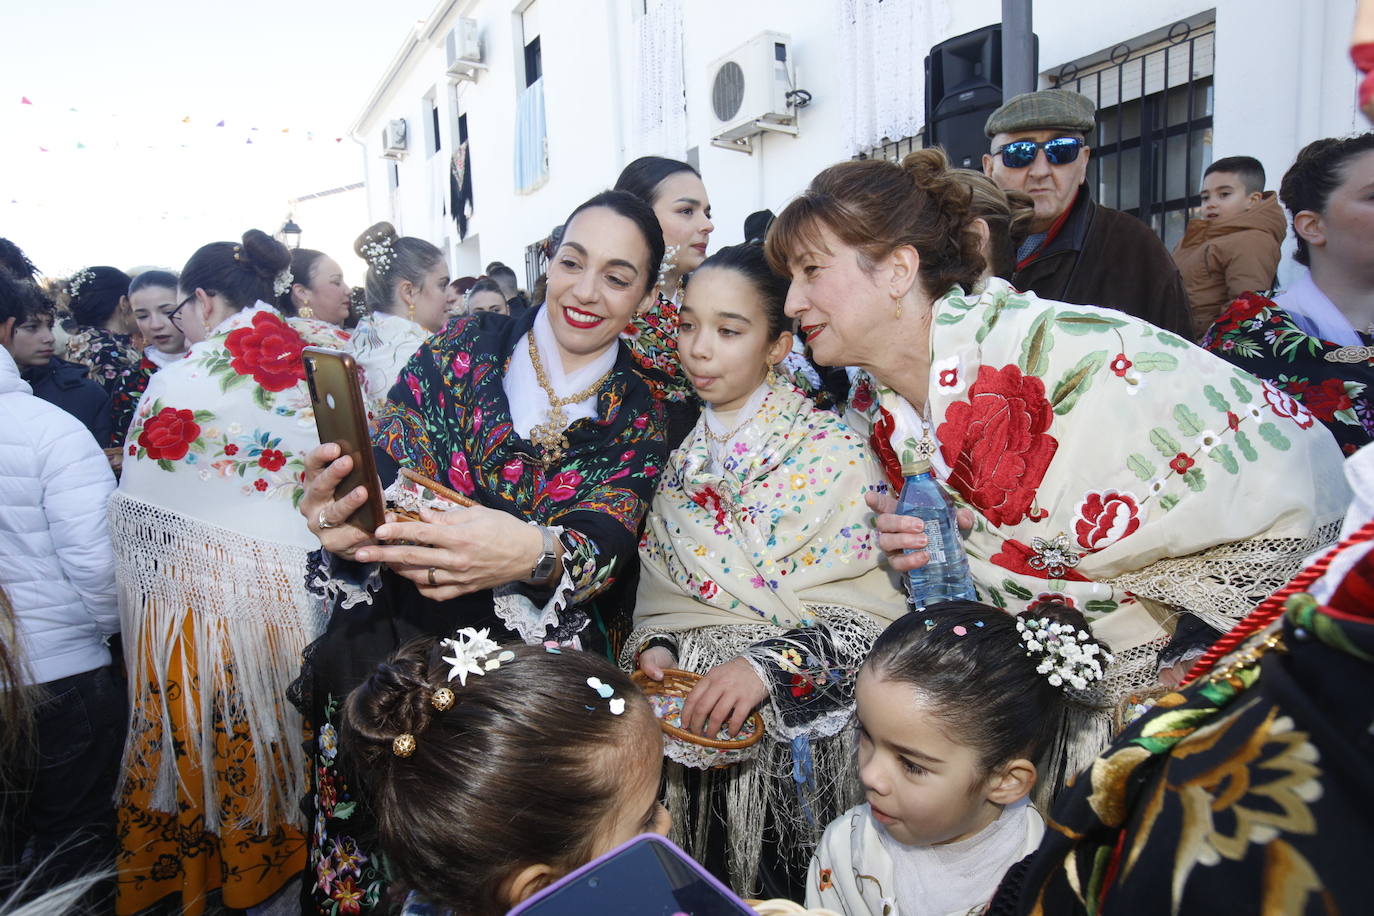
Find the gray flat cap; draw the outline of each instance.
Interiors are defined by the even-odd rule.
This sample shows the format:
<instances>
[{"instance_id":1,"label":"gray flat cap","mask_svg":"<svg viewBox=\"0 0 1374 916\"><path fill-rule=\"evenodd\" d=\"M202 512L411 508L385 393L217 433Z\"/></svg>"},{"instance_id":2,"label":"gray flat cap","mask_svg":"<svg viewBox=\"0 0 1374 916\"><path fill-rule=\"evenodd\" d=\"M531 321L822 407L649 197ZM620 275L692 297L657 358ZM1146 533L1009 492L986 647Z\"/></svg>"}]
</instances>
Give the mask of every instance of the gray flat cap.
<instances>
[{"instance_id":1,"label":"gray flat cap","mask_svg":"<svg viewBox=\"0 0 1374 916\"><path fill-rule=\"evenodd\" d=\"M1068 130L1085 133L1092 131L1095 126L1095 107L1091 100L1079 93L1061 89L1046 89L1022 94L1014 97L993 112L985 123L985 135L991 139L998 134L1030 130L1053 129Z\"/></svg>"}]
</instances>

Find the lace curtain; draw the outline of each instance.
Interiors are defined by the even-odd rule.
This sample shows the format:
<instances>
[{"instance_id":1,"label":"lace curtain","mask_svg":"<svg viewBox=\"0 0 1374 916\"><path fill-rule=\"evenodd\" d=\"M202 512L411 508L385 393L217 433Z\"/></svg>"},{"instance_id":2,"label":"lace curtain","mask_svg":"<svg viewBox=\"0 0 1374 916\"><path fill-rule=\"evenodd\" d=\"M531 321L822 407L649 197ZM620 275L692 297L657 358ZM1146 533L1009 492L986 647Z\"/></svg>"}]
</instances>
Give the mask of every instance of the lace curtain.
<instances>
[{"instance_id":1,"label":"lace curtain","mask_svg":"<svg viewBox=\"0 0 1374 916\"><path fill-rule=\"evenodd\" d=\"M846 133L849 155L853 156L886 142L914 136L924 124L924 58L933 44L948 36L950 17L950 0L842 0L839 6L845 80L842 98L846 114Z\"/></svg>"},{"instance_id":2,"label":"lace curtain","mask_svg":"<svg viewBox=\"0 0 1374 916\"><path fill-rule=\"evenodd\" d=\"M656 0L638 20L635 48L636 95L633 146L636 155L658 155L682 159L688 146L682 52L683 32L683 0Z\"/></svg>"},{"instance_id":3,"label":"lace curtain","mask_svg":"<svg viewBox=\"0 0 1374 916\"><path fill-rule=\"evenodd\" d=\"M544 184L548 178L547 128L546 123L542 77L519 94L517 103L515 149L515 184L517 193L529 193Z\"/></svg>"}]
</instances>

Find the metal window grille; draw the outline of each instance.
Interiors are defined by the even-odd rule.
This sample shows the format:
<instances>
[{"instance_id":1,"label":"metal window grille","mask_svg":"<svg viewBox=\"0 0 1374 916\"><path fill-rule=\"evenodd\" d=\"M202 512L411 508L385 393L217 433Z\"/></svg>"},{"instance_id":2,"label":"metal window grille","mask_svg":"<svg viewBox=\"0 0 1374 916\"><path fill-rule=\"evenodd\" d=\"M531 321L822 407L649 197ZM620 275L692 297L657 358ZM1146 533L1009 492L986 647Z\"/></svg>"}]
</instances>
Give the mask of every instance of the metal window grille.
<instances>
[{"instance_id":1,"label":"metal window grille","mask_svg":"<svg viewBox=\"0 0 1374 916\"><path fill-rule=\"evenodd\" d=\"M1150 225L1170 250L1182 237L1188 220L1200 206L1201 173L1211 158L1214 93L1213 83L1215 23L1175 22L1163 40L1134 48L1128 43L1118 44L1098 63L1067 64L1048 78L1052 86L1077 91L1094 100L1098 108L1096 135L1088 139L1092 152L1087 178L1098 202L1136 216Z\"/></svg>"},{"instance_id":2,"label":"metal window grille","mask_svg":"<svg viewBox=\"0 0 1374 916\"><path fill-rule=\"evenodd\" d=\"M538 277L547 272L549 260L546 247L547 239L542 239L537 242L527 245L525 249L526 289L533 293Z\"/></svg>"},{"instance_id":3,"label":"metal window grille","mask_svg":"<svg viewBox=\"0 0 1374 916\"><path fill-rule=\"evenodd\" d=\"M855 156L856 159L885 159L898 163L908 154L913 151L924 147L923 138L918 135L903 138L876 146Z\"/></svg>"}]
</instances>

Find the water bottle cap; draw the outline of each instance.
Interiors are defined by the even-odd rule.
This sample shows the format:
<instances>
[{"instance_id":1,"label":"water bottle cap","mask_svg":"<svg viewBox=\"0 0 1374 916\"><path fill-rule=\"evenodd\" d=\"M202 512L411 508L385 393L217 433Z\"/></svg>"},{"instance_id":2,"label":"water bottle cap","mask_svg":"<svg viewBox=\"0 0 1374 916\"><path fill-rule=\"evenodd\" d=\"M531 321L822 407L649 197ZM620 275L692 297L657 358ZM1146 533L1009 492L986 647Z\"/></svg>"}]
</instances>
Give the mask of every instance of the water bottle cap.
<instances>
[{"instance_id":1,"label":"water bottle cap","mask_svg":"<svg viewBox=\"0 0 1374 916\"><path fill-rule=\"evenodd\" d=\"M931 464L929 460L925 459L913 459L901 465L901 472L904 478L920 474L931 472Z\"/></svg>"}]
</instances>

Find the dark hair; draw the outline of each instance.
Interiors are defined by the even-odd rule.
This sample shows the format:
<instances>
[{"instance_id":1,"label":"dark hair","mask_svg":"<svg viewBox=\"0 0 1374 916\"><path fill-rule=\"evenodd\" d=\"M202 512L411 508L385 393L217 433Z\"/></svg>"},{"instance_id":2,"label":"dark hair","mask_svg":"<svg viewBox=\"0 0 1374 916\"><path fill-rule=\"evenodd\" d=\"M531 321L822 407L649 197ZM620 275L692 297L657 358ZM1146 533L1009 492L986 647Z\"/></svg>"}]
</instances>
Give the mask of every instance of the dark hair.
<instances>
[{"instance_id":1,"label":"dark hair","mask_svg":"<svg viewBox=\"0 0 1374 916\"><path fill-rule=\"evenodd\" d=\"M971 216L985 221L989 232L987 261L993 275L1008 280L1016 270L1016 252L1029 233L1034 214L1034 201L1028 194L1018 190L1004 190L982 172L965 169L950 169L950 176L968 186L971 192L970 205Z\"/></svg>"},{"instance_id":2,"label":"dark hair","mask_svg":"<svg viewBox=\"0 0 1374 916\"><path fill-rule=\"evenodd\" d=\"M504 295L500 285L494 279L484 276L476 280L468 289L465 293L465 295L475 294L479 292L494 292Z\"/></svg>"},{"instance_id":3,"label":"dark hair","mask_svg":"<svg viewBox=\"0 0 1374 916\"><path fill-rule=\"evenodd\" d=\"M753 242L723 248L706 258L697 269L697 273L712 268L736 271L750 283L761 298L768 324L769 340L776 340L785 331L791 329L791 323L784 313L784 308L791 281L772 270L764 253L762 243Z\"/></svg>"},{"instance_id":4,"label":"dark hair","mask_svg":"<svg viewBox=\"0 0 1374 916\"><path fill-rule=\"evenodd\" d=\"M495 262L488 266L486 276L499 286L508 284L513 290L518 284L517 275L512 268L499 262Z\"/></svg>"},{"instance_id":5,"label":"dark hair","mask_svg":"<svg viewBox=\"0 0 1374 916\"><path fill-rule=\"evenodd\" d=\"M70 310L77 323L82 326L97 327L104 325L117 309L122 298L127 294L131 279L123 272L111 266L93 266L77 272L70 280L68 288L71 293Z\"/></svg>"},{"instance_id":6,"label":"dark hair","mask_svg":"<svg viewBox=\"0 0 1374 916\"><path fill-rule=\"evenodd\" d=\"M649 203L643 199L623 190L611 190L601 192L578 206L569 215L563 224L565 230L559 242L566 237L566 228L579 213L597 207L604 207L633 222L639 230L649 250L649 257L643 276L645 292L652 290L658 281L659 266L663 260L665 249L661 226Z\"/></svg>"},{"instance_id":7,"label":"dark hair","mask_svg":"<svg viewBox=\"0 0 1374 916\"><path fill-rule=\"evenodd\" d=\"M143 289L153 287L177 290L179 279L176 273L164 270L155 269L145 271L137 275L129 284L128 292L130 296Z\"/></svg>"},{"instance_id":8,"label":"dark hair","mask_svg":"<svg viewBox=\"0 0 1374 916\"><path fill-rule=\"evenodd\" d=\"M0 324L16 318L16 325L22 324L35 314L50 314L53 310L51 304L34 283L0 267Z\"/></svg>"},{"instance_id":9,"label":"dark hair","mask_svg":"<svg viewBox=\"0 0 1374 916\"><path fill-rule=\"evenodd\" d=\"M364 791L376 816L379 844L402 879L427 899L466 914L506 913L507 903L499 898L501 883L516 869L541 862L568 871L588 861L598 839L597 829L614 806L639 729L658 729L647 702L625 673L600 656L567 648L555 655L542 647L510 644L514 658L460 686L440 657L447 651L433 638L420 638L405 645L348 696L343 718L342 749L365 775ZM586 681L597 677L627 703L625 713L617 716ZM414 736L415 752L404 759L392 753L393 740L402 733ZM430 703L437 689L452 688L457 701L443 712Z\"/></svg>"},{"instance_id":10,"label":"dark hair","mask_svg":"<svg viewBox=\"0 0 1374 916\"><path fill-rule=\"evenodd\" d=\"M1234 174L1239 177L1247 193L1263 192L1266 181L1265 169L1258 159L1248 156L1231 156L1214 161L1204 170L1204 177L1216 172Z\"/></svg>"},{"instance_id":11,"label":"dark hair","mask_svg":"<svg viewBox=\"0 0 1374 916\"><path fill-rule=\"evenodd\" d=\"M1067 727L1067 686L1057 687L1036 669L1043 656L1029 655L1017 629L1017 617L995 607L971 601L949 601L902 616L878 637L864 666L876 676L914 687L962 743L976 750L984 772L1023 756L1039 765ZM1045 618L1091 632L1080 612L1059 603L1042 603L1018 616L1023 619ZM1041 772L1055 786L1060 774Z\"/></svg>"},{"instance_id":12,"label":"dark hair","mask_svg":"<svg viewBox=\"0 0 1374 916\"><path fill-rule=\"evenodd\" d=\"M234 310L249 308L257 301L273 302L276 297L273 288L275 278L290 265L290 252L284 245L260 230L250 229L244 233L239 244L225 241L204 245L193 254L179 274L179 287L184 293L203 288L207 294L223 296Z\"/></svg>"},{"instance_id":13,"label":"dark hair","mask_svg":"<svg viewBox=\"0 0 1374 916\"><path fill-rule=\"evenodd\" d=\"M422 285L427 274L444 259L443 253L430 242L411 236L398 237L391 222L382 221L368 228L354 243L354 252L369 264L365 280L366 302L371 309L390 312L395 304L396 291L401 281L407 281L416 286ZM367 254L368 246L380 246L388 252L385 257Z\"/></svg>"},{"instance_id":14,"label":"dark hair","mask_svg":"<svg viewBox=\"0 0 1374 916\"><path fill-rule=\"evenodd\" d=\"M790 202L769 228L765 249L771 265L780 273L791 276L790 261L805 250L823 250L819 232L822 223L845 244L857 249L866 269L904 244L914 247L920 257L919 274L925 293L938 298L957 285L970 290L981 276L985 262L980 250L980 238L972 225L970 187L953 177L946 154L939 147L917 150L907 155L899 165L883 159L851 160L831 166L816 176L801 195Z\"/></svg>"},{"instance_id":15,"label":"dark hair","mask_svg":"<svg viewBox=\"0 0 1374 916\"><path fill-rule=\"evenodd\" d=\"M1304 211L1323 213L1331 193L1345 180L1344 167L1355 156L1374 150L1374 131L1344 138L1325 138L1310 143L1299 152L1294 163L1282 178L1279 195L1283 203L1293 216ZM1310 252L1306 241L1295 229L1296 247L1294 258L1303 265L1310 266Z\"/></svg>"},{"instance_id":16,"label":"dark hair","mask_svg":"<svg viewBox=\"0 0 1374 916\"><path fill-rule=\"evenodd\" d=\"M6 238L0 238L0 269L7 270L21 279L35 280L38 273L37 269L20 248L13 242Z\"/></svg>"},{"instance_id":17,"label":"dark hair","mask_svg":"<svg viewBox=\"0 0 1374 916\"><path fill-rule=\"evenodd\" d=\"M666 178L680 172L690 172L700 179L700 173L688 163L673 159L656 156L644 156L633 161L624 167L615 184L614 190L629 192L652 206L656 203L657 189Z\"/></svg>"},{"instance_id":18,"label":"dark hair","mask_svg":"<svg viewBox=\"0 0 1374 916\"><path fill-rule=\"evenodd\" d=\"M325 255L318 250L297 248L291 251L289 266L292 285L298 283L308 288L311 286L311 273L316 263ZM277 297L275 303L279 311L293 317L299 312L292 298L292 289L288 289Z\"/></svg>"}]
</instances>

